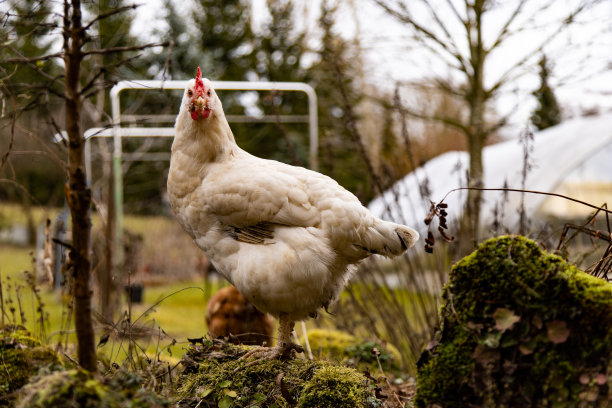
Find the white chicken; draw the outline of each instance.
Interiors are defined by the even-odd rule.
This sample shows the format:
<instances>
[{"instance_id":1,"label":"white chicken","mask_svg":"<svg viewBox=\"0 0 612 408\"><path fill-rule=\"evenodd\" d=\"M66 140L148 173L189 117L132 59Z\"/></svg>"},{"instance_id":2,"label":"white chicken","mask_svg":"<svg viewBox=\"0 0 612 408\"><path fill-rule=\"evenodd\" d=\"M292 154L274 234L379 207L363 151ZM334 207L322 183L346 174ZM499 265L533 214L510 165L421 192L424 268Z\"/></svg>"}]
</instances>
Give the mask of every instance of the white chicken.
<instances>
[{"instance_id":1,"label":"white chicken","mask_svg":"<svg viewBox=\"0 0 612 408\"><path fill-rule=\"evenodd\" d=\"M197 74L185 90L176 122L167 187L170 203L180 224L206 254L216 269L260 310L279 318L278 340L275 348L255 350L264 360L291 355L291 350L301 350L290 338L295 321L304 320L335 300L356 268L355 264L372 254L395 256L402 254L418 240L418 233L411 228L378 219L352 194L328 177L310 170L256 157L243 150L237 145L218 98L208 79L202 78L199 66Z\"/></svg>"}]
</instances>

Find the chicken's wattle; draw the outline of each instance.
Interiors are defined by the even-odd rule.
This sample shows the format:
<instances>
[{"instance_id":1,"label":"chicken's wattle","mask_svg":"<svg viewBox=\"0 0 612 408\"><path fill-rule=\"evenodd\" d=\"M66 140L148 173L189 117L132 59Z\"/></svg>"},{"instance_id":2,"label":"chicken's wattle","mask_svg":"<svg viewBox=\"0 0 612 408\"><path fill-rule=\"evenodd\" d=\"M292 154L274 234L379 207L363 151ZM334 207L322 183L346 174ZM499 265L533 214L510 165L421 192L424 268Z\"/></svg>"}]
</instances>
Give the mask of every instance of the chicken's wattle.
<instances>
[{"instance_id":1,"label":"chicken's wattle","mask_svg":"<svg viewBox=\"0 0 612 408\"><path fill-rule=\"evenodd\" d=\"M191 111L190 113L193 120L197 120L201 117L208 118L210 115L211 109L207 105L207 101L201 97L199 97L192 102Z\"/></svg>"}]
</instances>

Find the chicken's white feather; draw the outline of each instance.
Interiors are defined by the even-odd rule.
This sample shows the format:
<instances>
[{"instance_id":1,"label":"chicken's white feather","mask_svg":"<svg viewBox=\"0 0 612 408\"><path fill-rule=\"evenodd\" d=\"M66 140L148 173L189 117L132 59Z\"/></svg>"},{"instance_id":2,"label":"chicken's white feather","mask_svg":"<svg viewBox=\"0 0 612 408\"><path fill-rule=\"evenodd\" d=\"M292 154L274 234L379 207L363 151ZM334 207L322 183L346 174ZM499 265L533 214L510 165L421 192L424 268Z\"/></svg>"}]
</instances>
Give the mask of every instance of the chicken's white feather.
<instances>
[{"instance_id":1,"label":"chicken's white feather","mask_svg":"<svg viewBox=\"0 0 612 408\"><path fill-rule=\"evenodd\" d=\"M211 95L200 95L196 105L193 101L194 79L185 91L177 119L167 186L170 202L179 222L206 254L216 269L238 288L240 292L262 311L288 317L291 321L304 319L330 304L339 294L358 262L374 253L390 256L400 255L418 239L418 234L410 228L378 219L362 206L358 199L329 177L303 168L254 157L237 146L222 109L221 103L209 81L204 78L203 89ZM208 116L193 114L194 108L206 106Z\"/></svg>"}]
</instances>

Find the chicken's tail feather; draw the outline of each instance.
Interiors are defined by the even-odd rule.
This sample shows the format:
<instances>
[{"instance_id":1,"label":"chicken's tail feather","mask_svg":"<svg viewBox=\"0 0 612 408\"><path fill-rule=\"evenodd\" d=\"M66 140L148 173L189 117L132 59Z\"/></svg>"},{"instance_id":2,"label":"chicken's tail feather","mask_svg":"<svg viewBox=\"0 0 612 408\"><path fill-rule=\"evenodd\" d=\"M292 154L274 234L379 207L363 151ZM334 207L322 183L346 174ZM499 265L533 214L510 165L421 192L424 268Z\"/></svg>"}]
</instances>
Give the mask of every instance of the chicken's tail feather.
<instances>
[{"instance_id":1,"label":"chicken's tail feather","mask_svg":"<svg viewBox=\"0 0 612 408\"><path fill-rule=\"evenodd\" d=\"M403 251L404 251L413 246L419 238L419 234L413 229L399 224L395 231L400 239Z\"/></svg>"},{"instance_id":2,"label":"chicken's tail feather","mask_svg":"<svg viewBox=\"0 0 612 408\"><path fill-rule=\"evenodd\" d=\"M413 229L405 226L384 221L381 221L372 228L367 233L363 242L360 247L373 254L378 254L391 257L403 254L406 250L414 245L419 238L419 234Z\"/></svg>"}]
</instances>

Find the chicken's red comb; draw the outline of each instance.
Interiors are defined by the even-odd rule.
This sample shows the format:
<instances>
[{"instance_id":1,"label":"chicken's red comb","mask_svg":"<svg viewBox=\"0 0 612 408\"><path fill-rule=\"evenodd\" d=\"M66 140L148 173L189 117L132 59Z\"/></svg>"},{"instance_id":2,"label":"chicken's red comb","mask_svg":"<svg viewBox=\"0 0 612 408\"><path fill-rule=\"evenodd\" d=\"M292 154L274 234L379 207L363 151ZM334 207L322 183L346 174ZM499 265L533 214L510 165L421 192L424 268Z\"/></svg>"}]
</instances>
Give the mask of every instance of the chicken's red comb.
<instances>
[{"instance_id":1,"label":"chicken's red comb","mask_svg":"<svg viewBox=\"0 0 612 408\"><path fill-rule=\"evenodd\" d=\"M202 78L202 74L200 66L198 66L195 82L195 90L198 91L204 91L204 84Z\"/></svg>"}]
</instances>

